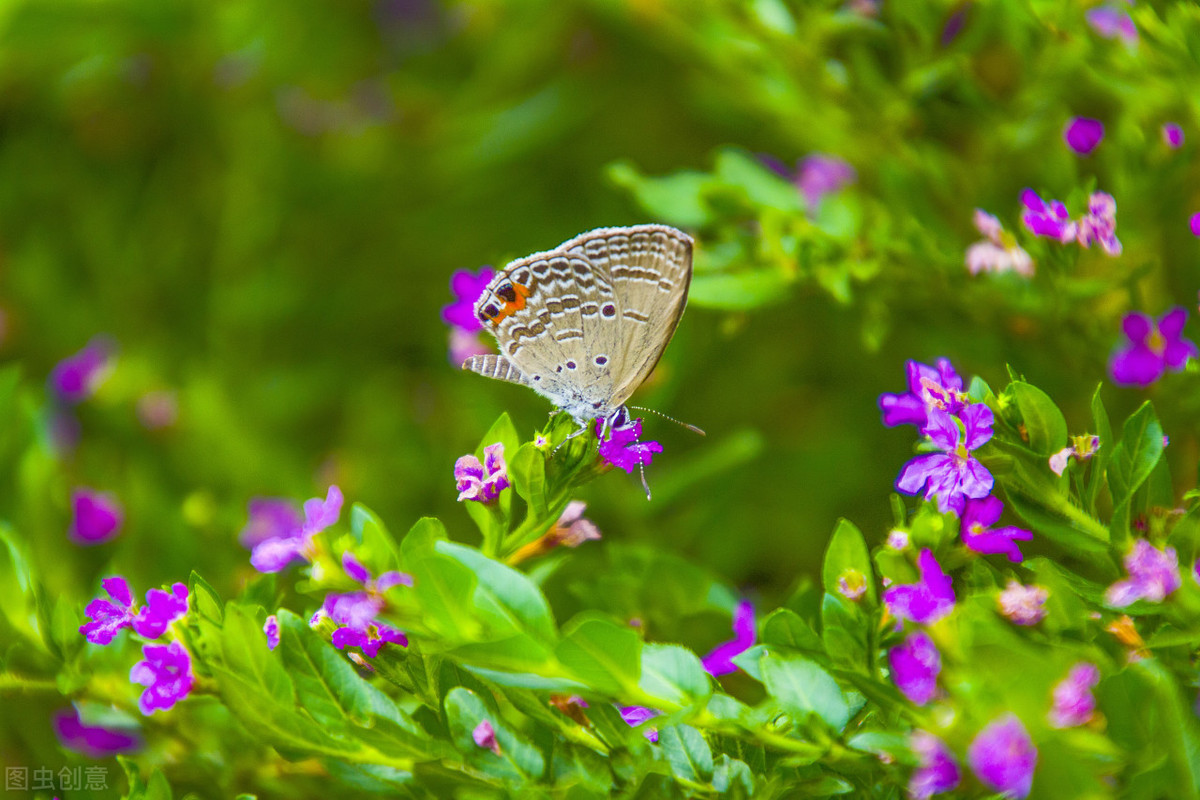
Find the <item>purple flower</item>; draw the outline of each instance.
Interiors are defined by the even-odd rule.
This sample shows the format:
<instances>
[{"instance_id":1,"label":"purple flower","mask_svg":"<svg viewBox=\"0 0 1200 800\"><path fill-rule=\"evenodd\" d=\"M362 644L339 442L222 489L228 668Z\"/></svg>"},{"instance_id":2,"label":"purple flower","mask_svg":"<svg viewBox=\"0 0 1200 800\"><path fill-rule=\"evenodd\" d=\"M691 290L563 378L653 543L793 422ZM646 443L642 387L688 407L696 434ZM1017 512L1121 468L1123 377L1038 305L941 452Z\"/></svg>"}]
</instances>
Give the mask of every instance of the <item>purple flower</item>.
<instances>
[{"instance_id":1,"label":"purple flower","mask_svg":"<svg viewBox=\"0 0 1200 800\"><path fill-rule=\"evenodd\" d=\"M459 493L458 501L467 500L486 503L494 501L502 491L510 486L504 455L504 446L501 442L484 447L484 460L482 464L474 455L461 456L456 462L454 469L454 475Z\"/></svg>"},{"instance_id":2,"label":"purple flower","mask_svg":"<svg viewBox=\"0 0 1200 800\"><path fill-rule=\"evenodd\" d=\"M474 729L472 733L473 740L478 747L488 749L497 755L501 754L499 743L497 742L494 729L490 721L484 719Z\"/></svg>"},{"instance_id":3,"label":"purple flower","mask_svg":"<svg viewBox=\"0 0 1200 800\"><path fill-rule=\"evenodd\" d=\"M304 521L301 527L261 541L253 547L250 560L255 569L263 573L272 573L281 571L291 563L298 560L311 561L313 538L338 520L343 502L342 491L335 485L330 485L325 501L315 498L304 502Z\"/></svg>"},{"instance_id":4,"label":"purple flower","mask_svg":"<svg viewBox=\"0 0 1200 800\"><path fill-rule=\"evenodd\" d=\"M1024 558L1015 541L1027 541L1033 538L1030 531L1011 526L999 528L991 528L999 519L1003 510L1003 503L996 497L990 495L982 499L967 501L960 524L962 542L970 549L980 554L991 554L1002 553L1013 563L1021 562Z\"/></svg>"},{"instance_id":5,"label":"purple flower","mask_svg":"<svg viewBox=\"0 0 1200 800\"><path fill-rule=\"evenodd\" d=\"M642 419L629 420L626 414L618 414L618 419L624 417L624 421L612 425L609 429L608 438L600 438L599 455L605 462L630 474L636 465L650 465L654 454L663 452L661 444L655 441L640 442ZM596 436L601 437L604 431L605 421L596 420Z\"/></svg>"},{"instance_id":6,"label":"purple flower","mask_svg":"<svg viewBox=\"0 0 1200 800\"><path fill-rule=\"evenodd\" d=\"M640 706L619 706L618 709L623 720L631 727L637 727L663 713L659 711ZM658 743L658 733L656 728L651 727L646 729L643 736L652 743Z\"/></svg>"},{"instance_id":7,"label":"purple flower","mask_svg":"<svg viewBox=\"0 0 1200 800\"><path fill-rule=\"evenodd\" d=\"M1099 436L1084 434L1073 437L1071 445L1053 454L1049 459L1049 466L1055 474L1061 476L1064 472L1071 458L1081 461L1089 459L1096 453L1100 445Z\"/></svg>"},{"instance_id":8,"label":"purple flower","mask_svg":"<svg viewBox=\"0 0 1200 800\"><path fill-rule=\"evenodd\" d=\"M1181 581L1176 551L1172 546L1160 551L1145 540L1137 540L1132 549L1123 559L1129 578L1112 584L1105 592L1105 602L1112 607L1125 607L1138 600L1159 602L1181 586Z\"/></svg>"},{"instance_id":9,"label":"purple flower","mask_svg":"<svg viewBox=\"0 0 1200 800\"><path fill-rule=\"evenodd\" d=\"M1089 198L1088 210L1077 225L1077 242L1085 248L1090 248L1092 243L1098 243L1109 256L1121 255L1122 245L1115 235L1115 220L1116 202L1110 194L1095 191Z\"/></svg>"},{"instance_id":10,"label":"purple flower","mask_svg":"<svg viewBox=\"0 0 1200 800\"><path fill-rule=\"evenodd\" d=\"M99 336L94 338L80 351L59 362L52 370L49 379L50 388L60 400L72 404L80 402L90 396L108 375L111 365L111 358L113 347L109 339Z\"/></svg>"},{"instance_id":11,"label":"purple flower","mask_svg":"<svg viewBox=\"0 0 1200 800\"><path fill-rule=\"evenodd\" d=\"M838 593L850 600L857 601L862 598L866 591L867 585L865 576L858 569L848 568L838 575L836 585Z\"/></svg>"},{"instance_id":12,"label":"purple flower","mask_svg":"<svg viewBox=\"0 0 1200 800\"><path fill-rule=\"evenodd\" d=\"M1014 623L1023 626L1032 626L1041 621L1047 614L1044 605L1048 597L1047 590L1037 585L1025 586L1011 579L998 596L997 602L1000 613Z\"/></svg>"},{"instance_id":13,"label":"purple flower","mask_svg":"<svg viewBox=\"0 0 1200 800\"><path fill-rule=\"evenodd\" d=\"M343 627L333 632L331 639L332 644L338 649L344 649L350 646L360 647L364 655L370 658L376 657L383 644L394 643L407 647L408 639L401 631L389 625L376 621L366 626L365 630L358 630L352 627Z\"/></svg>"},{"instance_id":14,"label":"purple flower","mask_svg":"<svg viewBox=\"0 0 1200 800\"><path fill-rule=\"evenodd\" d=\"M1129 344L1115 353L1110 362L1110 373L1116 384L1146 386L1159 379L1166 370L1178 371L1183 369L1189 359L1200 354L1196 344L1182 336L1187 314L1186 308L1176 306L1165 313L1156 324L1153 318L1136 311L1125 316L1122 322L1122 328Z\"/></svg>"},{"instance_id":15,"label":"purple flower","mask_svg":"<svg viewBox=\"0 0 1200 800\"><path fill-rule=\"evenodd\" d=\"M366 633L375 619L383 610L386 604L385 595L388 590L398 585L412 586L412 576L396 571L386 571L377 579L348 551L343 554L343 566L349 577L363 585L364 591L327 595L323 604L324 611L336 622L349 627L361 633Z\"/></svg>"},{"instance_id":16,"label":"purple flower","mask_svg":"<svg viewBox=\"0 0 1200 800\"><path fill-rule=\"evenodd\" d=\"M136 411L140 422L147 429L153 431L163 430L174 425L178 417L178 404L175 392L163 390L146 392L137 400Z\"/></svg>"},{"instance_id":17,"label":"purple flower","mask_svg":"<svg viewBox=\"0 0 1200 800\"><path fill-rule=\"evenodd\" d=\"M1037 761L1037 750L1021 722L1015 715L1007 714L988 724L976 737L968 749L967 760L972 770L984 785L993 790L1017 798L1024 798L1029 794Z\"/></svg>"},{"instance_id":18,"label":"purple flower","mask_svg":"<svg viewBox=\"0 0 1200 800\"><path fill-rule=\"evenodd\" d=\"M965 258L966 265L970 274L976 275L982 272L1001 273L1011 271L1028 278L1034 274L1033 258L1017 244L1015 237L1003 230L998 219L980 209L975 209L975 225L985 239L975 243L968 248Z\"/></svg>"},{"instance_id":19,"label":"purple flower","mask_svg":"<svg viewBox=\"0 0 1200 800\"><path fill-rule=\"evenodd\" d=\"M1056 200L1048 203L1032 190L1027 188L1021 192L1020 199L1026 210L1023 215L1022 220L1028 230L1035 235L1057 239L1065 244L1076 237L1076 226L1062 203Z\"/></svg>"},{"instance_id":20,"label":"purple flower","mask_svg":"<svg viewBox=\"0 0 1200 800\"><path fill-rule=\"evenodd\" d=\"M914 584L895 585L884 591L883 599L893 616L922 624L928 624L944 617L953 609L956 599L951 580L942 569L930 549L923 549L918 557L919 581Z\"/></svg>"},{"instance_id":21,"label":"purple flower","mask_svg":"<svg viewBox=\"0 0 1200 800\"><path fill-rule=\"evenodd\" d=\"M1081 117L1073 117L1068 123L1064 131L1064 139L1069 147L1079 155L1087 156L1095 149L1104 137L1104 126L1102 122L1096 119Z\"/></svg>"},{"instance_id":22,"label":"purple flower","mask_svg":"<svg viewBox=\"0 0 1200 800\"><path fill-rule=\"evenodd\" d=\"M917 705L924 706L935 696L937 689L937 678L941 668L940 654L930 637L922 631L916 631L908 636L902 644L889 650L888 657L893 681L908 699Z\"/></svg>"},{"instance_id":23,"label":"purple flower","mask_svg":"<svg viewBox=\"0 0 1200 800\"><path fill-rule=\"evenodd\" d=\"M266 619L263 630L266 638L269 650L274 650L278 645L280 641L280 635L278 621L276 615L269 615Z\"/></svg>"},{"instance_id":24,"label":"purple flower","mask_svg":"<svg viewBox=\"0 0 1200 800\"><path fill-rule=\"evenodd\" d=\"M928 422L920 431L944 452L918 456L904 466L896 481L896 489L904 494L915 495L924 489L926 501L936 496L939 510L943 513L952 510L961 515L966 500L982 498L990 493L994 482L991 473L970 453L991 439L994 417L991 409L981 403L966 406L957 418L939 408L930 408Z\"/></svg>"},{"instance_id":25,"label":"purple flower","mask_svg":"<svg viewBox=\"0 0 1200 800\"><path fill-rule=\"evenodd\" d=\"M1185 139L1184 132L1181 126L1175 123L1167 123L1162 126L1162 135L1165 143L1174 150L1181 147Z\"/></svg>"},{"instance_id":26,"label":"purple flower","mask_svg":"<svg viewBox=\"0 0 1200 800\"><path fill-rule=\"evenodd\" d=\"M53 727L61 745L65 748L95 759L105 758L118 754L134 752L141 749L143 744L136 732L98 726L90 726L83 724L76 709L72 707L57 711L52 718Z\"/></svg>"},{"instance_id":27,"label":"purple flower","mask_svg":"<svg viewBox=\"0 0 1200 800\"><path fill-rule=\"evenodd\" d=\"M1048 716L1051 725L1056 728L1066 728L1085 724L1092 718L1095 708L1095 701L1090 689L1099 683L1100 675L1098 668L1092 663L1082 662L1073 666L1064 680L1057 684L1053 690L1053 704Z\"/></svg>"},{"instance_id":28,"label":"purple flower","mask_svg":"<svg viewBox=\"0 0 1200 800\"><path fill-rule=\"evenodd\" d=\"M68 530L68 535L71 540L80 545L91 545L103 543L112 539L118 534L123 522L123 512L119 503L112 494L99 492L85 487L77 487L71 494L72 518Z\"/></svg>"},{"instance_id":29,"label":"purple flower","mask_svg":"<svg viewBox=\"0 0 1200 800\"><path fill-rule=\"evenodd\" d=\"M910 537L907 531L896 529L890 531L886 540L886 546L897 551L902 551L908 548L910 544Z\"/></svg>"},{"instance_id":30,"label":"purple flower","mask_svg":"<svg viewBox=\"0 0 1200 800\"><path fill-rule=\"evenodd\" d=\"M132 626L136 633L146 638L153 639L159 638L172 623L186 615L188 608L188 599L189 593L186 585L178 582L172 585L172 591L169 593L161 589L150 589L146 595L146 604L132 620Z\"/></svg>"},{"instance_id":31,"label":"purple flower","mask_svg":"<svg viewBox=\"0 0 1200 800\"><path fill-rule=\"evenodd\" d=\"M194 680L190 656L181 643L177 641L166 645L147 644L143 648L144 660L135 664L130 673L131 682L146 686L139 700L139 709L147 716L158 710L169 710L174 704L188 695L193 688Z\"/></svg>"},{"instance_id":32,"label":"purple flower","mask_svg":"<svg viewBox=\"0 0 1200 800\"><path fill-rule=\"evenodd\" d=\"M291 500L284 498L254 497L248 503L248 521L239 535L239 542L245 547L251 549L263 541L274 538L288 537L302 527L304 519Z\"/></svg>"},{"instance_id":33,"label":"purple flower","mask_svg":"<svg viewBox=\"0 0 1200 800\"><path fill-rule=\"evenodd\" d=\"M474 303L482 294L495 275L491 268L483 267L475 275L468 270L456 270L452 276L449 284L456 301L442 308L442 317L445 323L469 334L482 329L482 323L474 314Z\"/></svg>"},{"instance_id":34,"label":"purple flower","mask_svg":"<svg viewBox=\"0 0 1200 800\"><path fill-rule=\"evenodd\" d=\"M1129 14L1113 4L1109 4L1088 10L1085 15L1088 23L1097 34L1107 39L1120 38L1128 47L1136 47L1140 38L1135 25Z\"/></svg>"},{"instance_id":35,"label":"purple flower","mask_svg":"<svg viewBox=\"0 0 1200 800\"><path fill-rule=\"evenodd\" d=\"M957 786L961 779L960 768L952 753L942 741L932 734L916 729L910 736L910 747L918 759L917 769L913 772L908 785L909 796L915 800L926 800L933 795L951 790Z\"/></svg>"},{"instance_id":36,"label":"purple flower","mask_svg":"<svg viewBox=\"0 0 1200 800\"><path fill-rule=\"evenodd\" d=\"M912 360L906 361L906 372L909 391L903 394L882 393L877 401L882 412L882 422L887 428L910 423L922 428L927 424L929 408L938 408L951 414L958 414L964 406L962 390L963 382L947 358L939 358L935 368Z\"/></svg>"},{"instance_id":37,"label":"purple flower","mask_svg":"<svg viewBox=\"0 0 1200 800\"><path fill-rule=\"evenodd\" d=\"M1190 232L1195 236L1200 237L1200 211L1191 217L1189 223Z\"/></svg>"},{"instance_id":38,"label":"purple flower","mask_svg":"<svg viewBox=\"0 0 1200 800\"><path fill-rule=\"evenodd\" d=\"M466 331L456 326L451 326L449 333L448 356L451 364L460 365L472 356L489 354L494 351L482 340L480 331Z\"/></svg>"},{"instance_id":39,"label":"purple flower","mask_svg":"<svg viewBox=\"0 0 1200 800\"><path fill-rule=\"evenodd\" d=\"M744 652L754 645L756 640L755 611L752 602L744 600L739 602L733 615L733 626L734 638L719 645L702 659L703 666L711 675L718 676L734 672L739 668L731 661L734 657Z\"/></svg>"},{"instance_id":40,"label":"purple flower","mask_svg":"<svg viewBox=\"0 0 1200 800\"><path fill-rule=\"evenodd\" d=\"M85 609L85 615L92 620L81 626L79 630L90 643L108 645L122 628L130 628L143 637L153 639L162 635L170 624L187 613L188 589L183 583L173 584L172 594L156 588L147 592L147 605L138 612L127 582L123 577L115 576L101 580L101 586L111 599L97 598L92 600Z\"/></svg>"},{"instance_id":41,"label":"purple flower","mask_svg":"<svg viewBox=\"0 0 1200 800\"><path fill-rule=\"evenodd\" d=\"M804 158L799 162L795 183L803 196L810 212L814 212L825 195L838 191L856 180L856 172L847 162L837 157L818 153L814 153Z\"/></svg>"}]
</instances>

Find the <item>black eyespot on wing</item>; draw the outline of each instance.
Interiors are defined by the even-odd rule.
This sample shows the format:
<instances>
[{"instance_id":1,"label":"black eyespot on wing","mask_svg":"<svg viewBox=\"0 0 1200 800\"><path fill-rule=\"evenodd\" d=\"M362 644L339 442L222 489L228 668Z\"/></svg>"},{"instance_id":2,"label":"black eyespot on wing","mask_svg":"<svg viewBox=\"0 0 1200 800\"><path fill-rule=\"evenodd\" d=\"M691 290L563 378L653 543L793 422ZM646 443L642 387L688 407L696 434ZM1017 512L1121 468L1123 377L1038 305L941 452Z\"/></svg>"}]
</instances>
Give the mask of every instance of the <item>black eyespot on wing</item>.
<instances>
[{"instance_id":1,"label":"black eyespot on wing","mask_svg":"<svg viewBox=\"0 0 1200 800\"><path fill-rule=\"evenodd\" d=\"M594 360L596 365L600 366L604 366L608 361L607 356L603 355L597 355Z\"/></svg>"},{"instance_id":2,"label":"black eyespot on wing","mask_svg":"<svg viewBox=\"0 0 1200 800\"><path fill-rule=\"evenodd\" d=\"M506 302L510 303L515 302L517 296L514 288L511 284L507 283L495 290L497 295Z\"/></svg>"},{"instance_id":3,"label":"black eyespot on wing","mask_svg":"<svg viewBox=\"0 0 1200 800\"><path fill-rule=\"evenodd\" d=\"M529 279L529 274L528 270L523 270L515 276L516 282L523 285L528 285Z\"/></svg>"},{"instance_id":4,"label":"black eyespot on wing","mask_svg":"<svg viewBox=\"0 0 1200 800\"><path fill-rule=\"evenodd\" d=\"M574 370L577 366L576 362L572 360L567 362L565 366L570 370Z\"/></svg>"},{"instance_id":5,"label":"black eyespot on wing","mask_svg":"<svg viewBox=\"0 0 1200 800\"><path fill-rule=\"evenodd\" d=\"M604 317L610 318L615 316L616 312L615 305L611 303L607 303L601 308L601 312Z\"/></svg>"},{"instance_id":6,"label":"black eyespot on wing","mask_svg":"<svg viewBox=\"0 0 1200 800\"><path fill-rule=\"evenodd\" d=\"M536 381L540 381L542 376L538 375L534 375L533 377L532 375L532 380Z\"/></svg>"},{"instance_id":7,"label":"black eyespot on wing","mask_svg":"<svg viewBox=\"0 0 1200 800\"><path fill-rule=\"evenodd\" d=\"M561 373L563 369L563 367L564 366L560 365L556 367L556 371L557 373Z\"/></svg>"},{"instance_id":8,"label":"black eyespot on wing","mask_svg":"<svg viewBox=\"0 0 1200 800\"><path fill-rule=\"evenodd\" d=\"M494 303L490 303L483 308L483 314L489 319L498 315L500 310L498 306Z\"/></svg>"}]
</instances>

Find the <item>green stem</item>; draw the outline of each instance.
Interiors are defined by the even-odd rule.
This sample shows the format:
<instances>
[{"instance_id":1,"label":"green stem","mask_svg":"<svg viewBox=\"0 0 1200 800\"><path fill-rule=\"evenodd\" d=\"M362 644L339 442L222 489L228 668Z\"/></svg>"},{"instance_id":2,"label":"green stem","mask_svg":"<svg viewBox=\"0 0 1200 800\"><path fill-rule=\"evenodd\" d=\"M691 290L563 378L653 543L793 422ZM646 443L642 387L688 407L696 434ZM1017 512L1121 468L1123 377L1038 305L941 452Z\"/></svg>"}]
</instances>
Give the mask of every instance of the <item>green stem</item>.
<instances>
[{"instance_id":1,"label":"green stem","mask_svg":"<svg viewBox=\"0 0 1200 800\"><path fill-rule=\"evenodd\" d=\"M11 673L0 673L0 691L18 690L22 692L29 691L58 691L57 683L52 679L39 679L29 678Z\"/></svg>"}]
</instances>

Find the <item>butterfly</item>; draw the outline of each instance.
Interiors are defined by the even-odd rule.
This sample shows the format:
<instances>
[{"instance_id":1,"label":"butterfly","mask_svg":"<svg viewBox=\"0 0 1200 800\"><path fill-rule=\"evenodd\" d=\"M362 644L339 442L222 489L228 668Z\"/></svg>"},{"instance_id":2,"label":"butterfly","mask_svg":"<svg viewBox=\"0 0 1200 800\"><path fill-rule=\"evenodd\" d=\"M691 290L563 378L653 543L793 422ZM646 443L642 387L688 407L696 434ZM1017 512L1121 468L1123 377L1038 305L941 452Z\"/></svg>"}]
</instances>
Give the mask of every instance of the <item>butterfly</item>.
<instances>
[{"instance_id":1,"label":"butterfly","mask_svg":"<svg viewBox=\"0 0 1200 800\"><path fill-rule=\"evenodd\" d=\"M510 262L492 280L474 304L474 312L496 339L500 353L474 356L464 361L461 368L495 379L528 386L585 426L593 419L624 419L624 403L654 369L673 335L683 313L692 276L693 239L668 225L645 224L628 227L602 228L583 233L546 252L541 252Z\"/></svg>"}]
</instances>

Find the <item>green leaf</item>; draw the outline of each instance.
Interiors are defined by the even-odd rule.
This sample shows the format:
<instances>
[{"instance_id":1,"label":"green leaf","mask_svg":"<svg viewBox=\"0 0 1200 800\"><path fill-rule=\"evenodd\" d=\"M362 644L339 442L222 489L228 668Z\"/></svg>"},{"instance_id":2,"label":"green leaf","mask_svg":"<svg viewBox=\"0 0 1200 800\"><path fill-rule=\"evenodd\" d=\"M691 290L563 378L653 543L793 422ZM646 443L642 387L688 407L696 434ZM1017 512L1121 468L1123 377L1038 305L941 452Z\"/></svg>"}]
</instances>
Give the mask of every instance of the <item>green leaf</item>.
<instances>
[{"instance_id":1,"label":"green leaf","mask_svg":"<svg viewBox=\"0 0 1200 800\"><path fill-rule=\"evenodd\" d=\"M1115 443L1108 415L1101 398L1101 386L1097 386L1092 398L1091 405L1094 430L1100 441L1099 449L1093 456L1089 465L1089 477L1081 498L1084 509L1094 513L1096 500L1104 480L1107 465L1115 449Z\"/></svg>"},{"instance_id":2,"label":"green leaf","mask_svg":"<svg viewBox=\"0 0 1200 800\"><path fill-rule=\"evenodd\" d=\"M384 524L373 511L360 503L354 503L351 513L351 530L356 540L361 543L362 552L356 553L360 558L375 564L381 570L399 569L400 555L395 541Z\"/></svg>"},{"instance_id":3,"label":"green leaf","mask_svg":"<svg viewBox=\"0 0 1200 800\"><path fill-rule=\"evenodd\" d=\"M1066 446L1068 430L1066 421L1062 413L1047 394L1031 384L1020 381L1013 381L1007 390L1015 403L1024 423L1030 449L1037 454L1046 458Z\"/></svg>"},{"instance_id":4,"label":"green leaf","mask_svg":"<svg viewBox=\"0 0 1200 800\"><path fill-rule=\"evenodd\" d=\"M738 759L732 758L725 754L721 754L716 760L712 783L713 788L723 796L737 798L749 798L755 796L755 788L754 774L746 763Z\"/></svg>"},{"instance_id":5,"label":"green leaf","mask_svg":"<svg viewBox=\"0 0 1200 800\"><path fill-rule=\"evenodd\" d=\"M824 649L834 664L862 672L867 669L868 651L867 633L868 627L861 610L848 604L839 596L825 593L822 602L822 638Z\"/></svg>"},{"instance_id":6,"label":"green leaf","mask_svg":"<svg viewBox=\"0 0 1200 800\"><path fill-rule=\"evenodd\" d=\"M223 622L223 612L220 598L215 589L194 570L189 575L189 595L192 607L198 615L218 625Z\"/></svg>"},{"instance_id":7,"label":"green leaf","mask_svg":"<svg viewBox=\"0 0 1200 800\"><path fill-rule=\"evenodd\" d=\"M572 677L595 690L614 696L631 693L637 687L641 672L641 658L642 642L637 633L625 625L620 625L603 618L589 616L576 618L564 629L563 636L555 651L555 655Z\"/></svg>"},{"instance_id":8,"label":"green leaf","mask_svg":"<svg viewBox=\"0 0 1200 800\"><path fill-rule=\"evenodd\" d=\"M536 519L547 519L550 515L546 493L545 453L530 441L521 446L509 463L509 472L514 490L525 500L529 508L529 515Z\"/></svg>"},{"instance_id":9,"label":"green leaf","mask_svg":"<svg viewBox=\"0 0 1200 800\"><path fill-rule=\"evenodd\" d=\"M421 609L421 625L451 645L455 642L480 640L485 634L472 600L476 590L476 578L472 570L455 559L430 550L412 553L405 561L405 571L413 576L412 598L417 607Z\"/></svg>"},{"instance_id":10,"label":"green leaf","mask_svg":"<svg viewBox=\"0 0 1200 800\"><path fill-rule=\"evenodd\" d=\"M658 744L665 755L673 773L680 779L692 784L707 784L712 780L714 767L712 752L703 735L691 726L680 724L666 726L659 729Z\"/></svg>"},{"instance_id":11,"label":"green leaf","mask_svg":"<svg viewBox=\"0 0 1200 800\"><path fill-rule=\"evenodd\" d=\"M492 777L518 784L537 781L545 773L545 760L538 748L514 732L496 710L487 705L473 692L460 686L447 693L444 703L447 721L452 739L455 745L473 767ZM472 733L485 720L491 725L500 750L499 754L476 744Z\"/></svg>"},{"instance_id":12,"label":"green leaf","mask_svg":"<svg viewBox=\"0 0 1200 800\"><path fill-rule=\"evenodd\" d=\"M1122 441L1114 451L1108 470L1110 488L1113 493L1115 503L1119 503L1131 497L1150 475L1163 453L1163 432L1151 405L1147 400L1123 425Z\"/></svg>"},{"instance_id":13,"label":"green leaf","mask_svg":"<svg viewBox=\"0 0 1200 800\"><path fill-rule=\"evenodd\" d=\"M793 280L781 270L775 267L764 267L756 269L731 272L695 274L689 292L689 301L699 306L731 311L746 310L783 301L788 295Z\"/></svg>"},{"instance_id":14,"label":"green leaf","mask_svg":"<svg viewBox=\"0 0 1200 800\"><path fill-rule=\"evenodd\" d=\"M557 639L555 623L548 603L539 588L520 572L488 557L473 548L447 541L437 541L434 547L437 553L455 559L475 576L477 582L473 598L473 606L490 624L489 636L507 632L528 634L535 641L552 644Z\"/></svg>"},{"instance_id":15,"label":"green leaf","mask_svg":"<svg viewBox=\"0 0 1200 800\"><path fill-rule=\"evenodd\" d=\"M642 658L640 687L643 692L667 703L683 707L704 705L712 692L712 683L699 658L691 651L681 646L660 644L645 644L642 648Z\"/></svg>"},{"instance_id":16,"label":"green leaf","mask_svg":"<svg viewBox=\"0 0 1200 800\"><path fill-rule=\"evenodd\" d=\"M794 612L786 608L781 608L772 612L761 624L760 641L765 644L780 646L813 653L825 654L822 640L809 624Z\"/></svg>"},{"instance_id":17,"label":"green leaf","mask_svg":"<svg viewBox=\"0 0 1200 800\"><path fill-rule=\"evenodd\" d=\"M608 167L608 177L617 185L630 191L640 206L652 217L668 221L680 226L690 228L702 227L710 221L712 213L702 196L714 182L709 175L699 172L681 172L661 178L648 178L643 176L628 162L616 162Z\"/></svg>"},{"instance_id":18,"label":"green leaf","mask_svg":"<svg viewBox=\"0 0 1200 800\"><path fill-rule=\"evenodd\" d=\"M874 576L869 553L865 540L858 528L842 517L838 522L827 548L823 564L822 574L824 587L827 594L839 597L838 580L845 572L857 572L865 582L866 591L863 599L874 605L877 601ZM844 598L846 603L854 602Z\"/></svg>"},{"instance_id":19,"label":"green leaf","mask_svg":"<svg viewBox=\"0 0 1200 800\"><path fill-rule=\"evenodd\" d=\"M804 714L814 713L839 733L850 719L850 708L842 691L832 676L813 661L798 655L782 655L767 650L760 659L760 668L767 691L778 701L783 708L798 717L797 722L802 721Z\"/></svg>"},{"instance_id":20,"label":"green leaf","mask_svg":"<svg viewBox=\"0 0 1200 800\"><path fill-rule=\"evenodd\" d=\"M804 207L800 193L794 185L781 177L753 156L741 150L729 148L721 151L716 157L714 173L717 180L729 185L736 186L744 191L752 203L793 213L804 213Z\"/></svg>"}]
</instances>

